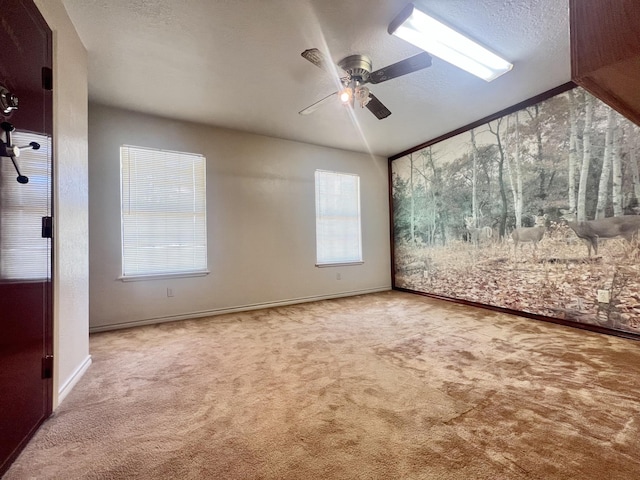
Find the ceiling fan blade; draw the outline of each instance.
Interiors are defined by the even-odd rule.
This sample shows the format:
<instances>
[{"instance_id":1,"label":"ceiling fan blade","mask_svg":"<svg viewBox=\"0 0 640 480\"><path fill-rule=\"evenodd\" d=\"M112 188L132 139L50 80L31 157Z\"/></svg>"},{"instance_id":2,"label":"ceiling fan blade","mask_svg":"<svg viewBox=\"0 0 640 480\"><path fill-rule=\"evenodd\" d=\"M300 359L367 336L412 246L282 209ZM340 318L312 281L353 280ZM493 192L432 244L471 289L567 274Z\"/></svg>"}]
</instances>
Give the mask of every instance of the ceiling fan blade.
<instances>
[{"instance_id":1,"label":"ceiling fan blade","mask_svg":"<svg viewBox=\"0 0 640 480\"><path fill-rule=\"evenodd\" d=\"M316 48L312 48L306 50L301 53L301 56L310 62L322 69L330 73L333 73L331 63L327 58L321 51Z\"/></svg>"},{"instance_id":2,"label":"ceiling fan blade","mask_svg":"<svg viewBox=\"0 0 640 480\"><path fill-rule=\"evenodd\" d=\"M388 80L414 72L431 66L432 60L431 56L427 52L423 52L414 56L413 56L391 65L382 68L373 72L369 75L368 82L373 84L377 84Z\"/></svg>"},{"instance_id":3,"label":"ceiling fan blade","mask_svg":"<svg viewBox=\"0 0 640 480\"><path fill-rule=\"evenodd\" d=\"M366 105L366 108L370 111L379 119L383 119L387 117L391 114L390 110L372 94L370 92L369 97L369 101Z\"/></svg>"},{"instance_id":4,"label":"ceiling fan blade","mask_svg":"<svg viewBox=\"0 0 640 480\"><path fill-rule=\"evenodd\" d=\"M309 106L299 112L300 115L307 115L311 113L329 101L332 97L336 96L340 92L334 92Z\"/></svg>"}]
</instances>

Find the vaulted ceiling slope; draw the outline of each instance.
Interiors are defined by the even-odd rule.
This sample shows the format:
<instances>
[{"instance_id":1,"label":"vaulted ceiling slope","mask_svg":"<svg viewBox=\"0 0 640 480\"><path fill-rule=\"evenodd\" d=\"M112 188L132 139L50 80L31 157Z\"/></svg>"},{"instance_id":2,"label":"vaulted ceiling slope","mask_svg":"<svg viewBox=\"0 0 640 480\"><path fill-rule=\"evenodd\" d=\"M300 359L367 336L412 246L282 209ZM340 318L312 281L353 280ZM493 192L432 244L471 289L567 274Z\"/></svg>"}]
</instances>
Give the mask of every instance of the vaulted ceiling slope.
<instances>
[{"instance_id":1,"label":"vaulted ceiling slope","mask_svg":"<svg viewBox=\"0 0 640 480\"><path fill-rule=\"evenodd\" d=\"M351 112L336 100L305 117L297 112L338 89L333 78L301 57L302 50L317 47L335 62L351 54L365 54L372 58L374 70L421 52L417 48L387 33L388 24L409 1L393 0L63 0L67 10L89 54L89 95L95 102L186 121L192 121L303 142L389 156L484 117L570 80L568 0L417 0L413 3L483 44L514 64L512 71L489 83L434 57L432 67L373 86L371 90L393 113L382 121L358 106Z\"/></svg>"}]
</instances>

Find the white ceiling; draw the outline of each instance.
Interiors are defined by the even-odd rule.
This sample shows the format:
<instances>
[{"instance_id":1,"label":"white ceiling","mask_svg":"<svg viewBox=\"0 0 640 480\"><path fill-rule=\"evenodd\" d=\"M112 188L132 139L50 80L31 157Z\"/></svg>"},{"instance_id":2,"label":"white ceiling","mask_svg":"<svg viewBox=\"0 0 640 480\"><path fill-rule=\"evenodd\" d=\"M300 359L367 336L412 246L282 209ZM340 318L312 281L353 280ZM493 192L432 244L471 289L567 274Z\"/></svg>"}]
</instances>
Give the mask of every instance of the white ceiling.
<instances>
[{"instance_id":1,"label":"white ceiling","mask_svg":"<svg viewBox=\"0 0 640 480\"><path fill-rule=\"evenodd\" d=\"M331 76L299 56L302 51L316 46L336 62L352 53L371 56L374 70L416 54L421 51L386 32L388 24L409 0L62 0L89 54L89 94L92 101L153 114L326 146L390 156L510 106L570 80L568 0L417 0L413 3L478 41L515 64L513 70L489 84L434 57L432 67L376 85L369 85L373 93L393 112L391 116L380 121L364 108L351 112L337 100L304 117L297 112L337 89Z\"/></svg>"}]
</instances>

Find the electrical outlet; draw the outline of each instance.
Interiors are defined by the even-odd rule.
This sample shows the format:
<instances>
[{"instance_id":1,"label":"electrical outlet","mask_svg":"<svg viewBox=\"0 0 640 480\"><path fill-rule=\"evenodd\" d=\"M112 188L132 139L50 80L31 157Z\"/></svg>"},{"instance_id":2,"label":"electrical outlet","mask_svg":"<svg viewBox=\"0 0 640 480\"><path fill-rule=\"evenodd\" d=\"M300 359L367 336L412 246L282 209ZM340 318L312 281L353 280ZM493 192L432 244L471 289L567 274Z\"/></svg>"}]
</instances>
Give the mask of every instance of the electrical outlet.
<instances>
[{"instance_id":1,"label":"electrical outlet","mask_svg":"<svg viewBox=\"0 0 640 480\"><path fill-rule=\"evenodd\" d=\"M167 288L167 297L173 297L174 295L173 289L171 288Z\"/></svg>"},{"instance_id":2,"label":"electrical outlet","mask_svg":"<svg viewBox=\"0 0 640 480\"><path fill-rule=\"evenodd\" d=\"M598 290L597 293L597 299L598 303L609 303L610 301L610 294L609 290Z\"/></svg>"},{"instance_id":3,"label":"electrical outlet","mask_svg":"<svg viewBox=\"0 0 640 480\"><path fill-rule=\"evenodd\" d=\"M341 273L337 273L336 275L336 279L339 280L341 280L342 276L341 277Z\"/></svg>"}]
</instances>

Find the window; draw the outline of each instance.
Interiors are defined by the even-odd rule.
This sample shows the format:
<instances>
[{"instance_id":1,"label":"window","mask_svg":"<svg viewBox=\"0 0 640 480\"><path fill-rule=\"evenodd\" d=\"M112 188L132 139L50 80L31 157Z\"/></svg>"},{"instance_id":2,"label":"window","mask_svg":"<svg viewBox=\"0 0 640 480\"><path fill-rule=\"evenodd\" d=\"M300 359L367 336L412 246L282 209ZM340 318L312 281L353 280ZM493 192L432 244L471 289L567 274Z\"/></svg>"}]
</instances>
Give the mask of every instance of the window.
<instances>
[{"instance_id":1,"label":"window","mask_svg":"<svg viewBox=\"0 0 640 480\"><path fill-rule=\"evenodd\" d=\"M320 266L355 263L362 263L361 230L359 181L359 175L326 171L316 170L315 175L316 215L316 250L317 254L316 265Z\"/></svg>"},{"instance_id":2,"label":"window","mask_svg":"<svg viewBox=\"0 0 640 480\"><path fill-rule=\"evenodd\" d=\"M207 274L206 194L206 159L201 155L144 148L125 145L121 147L122 264L122 280L153 276L194 275Z\"/></svg>"}]
</instances>

